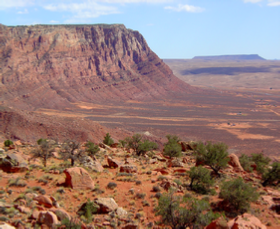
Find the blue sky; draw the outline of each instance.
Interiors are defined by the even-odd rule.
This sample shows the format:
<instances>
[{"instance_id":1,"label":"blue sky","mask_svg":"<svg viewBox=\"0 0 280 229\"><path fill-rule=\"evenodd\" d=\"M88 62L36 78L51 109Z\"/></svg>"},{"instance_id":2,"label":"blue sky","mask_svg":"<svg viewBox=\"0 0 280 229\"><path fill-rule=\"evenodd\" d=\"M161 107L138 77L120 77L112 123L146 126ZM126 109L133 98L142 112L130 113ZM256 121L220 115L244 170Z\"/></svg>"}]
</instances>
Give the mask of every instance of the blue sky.
<instances>
[{"instance_id":1,"label":"blue sky","mask_svg":"<svg viewBox=\"0 0 280 229\"><path fill-rule=\"evenodd\" d=\"M120 23L131 29L139 31L145 38L152 50L161 58L182 58L186 59L202 55L248 54L258 54L267 59L280 59L280 0L0 0L0 23L7 25L57 24L87 24L106 23L111 24Z\"/></svg>"}]
</instances>

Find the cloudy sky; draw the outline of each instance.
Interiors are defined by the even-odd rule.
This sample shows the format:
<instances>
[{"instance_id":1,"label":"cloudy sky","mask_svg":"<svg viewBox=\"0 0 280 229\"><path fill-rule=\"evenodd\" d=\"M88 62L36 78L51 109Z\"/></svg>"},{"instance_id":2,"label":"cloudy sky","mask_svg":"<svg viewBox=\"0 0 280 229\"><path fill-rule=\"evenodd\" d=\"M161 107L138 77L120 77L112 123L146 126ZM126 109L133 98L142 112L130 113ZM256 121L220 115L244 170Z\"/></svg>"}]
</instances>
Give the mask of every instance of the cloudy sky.
<instances>
[{"instance_id":1,"label":"cloudy sky","mask_svg":"<svg viewBox=\"0 0 280 229\"><path fill-rule=\"evenodd\" d=\"M195 56L204 55L245 54L258 54L267 59L280 59L280 0L0 0L0 23L7 25L57 24L85 24L106 23L111 24L120 23L131 29L136 30L143 34L152 50L161 58L191 58Z\"/></svg>"}]
</instances>

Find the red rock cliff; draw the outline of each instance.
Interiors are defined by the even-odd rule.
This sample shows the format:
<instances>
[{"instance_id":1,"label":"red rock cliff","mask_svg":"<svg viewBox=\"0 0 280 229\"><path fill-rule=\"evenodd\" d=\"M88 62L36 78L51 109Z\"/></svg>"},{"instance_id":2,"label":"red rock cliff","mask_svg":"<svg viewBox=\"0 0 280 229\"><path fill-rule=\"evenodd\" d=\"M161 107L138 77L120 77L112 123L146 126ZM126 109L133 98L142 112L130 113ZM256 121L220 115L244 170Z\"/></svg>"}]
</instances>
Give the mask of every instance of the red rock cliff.
<instances>
[{"instance_id":1,"label":"red rock cliff","mask_svg":"<svg viewBox=\"0 0 280 229\"><path fill-rule=\"evenodd\" d=\"M171 96L177 93L188 93L194 91L194 88L175 77L167 65L150 49L142 35L137 31L126 29L124 25L43 25L8 27L0 24L0 102L23 108L33 107L60 108L68 106L73 102L83 101L88 102L103 102L107 100L121 101L129 99L141 100Z\"/></svg>"}]
</instances>

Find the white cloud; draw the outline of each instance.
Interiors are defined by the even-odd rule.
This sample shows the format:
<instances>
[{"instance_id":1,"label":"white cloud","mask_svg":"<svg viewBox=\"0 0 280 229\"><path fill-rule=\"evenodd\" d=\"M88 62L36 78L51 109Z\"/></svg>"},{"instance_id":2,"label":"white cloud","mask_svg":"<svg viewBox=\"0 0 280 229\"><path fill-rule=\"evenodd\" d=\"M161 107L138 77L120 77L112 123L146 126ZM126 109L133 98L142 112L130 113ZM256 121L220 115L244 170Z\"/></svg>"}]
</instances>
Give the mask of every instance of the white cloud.
<instances>
[{"instance_id":1,"label":"white cloud","mask_svg":"<svg viewBox=\"0 0 280 229\"><path fill-rule=\"evenodd\" d=\"M173 2L173 0L97 0L97 1L105 3L122 3L120 4L129 3L152 3L156 4L157 3L162 3Z\"/></svg>"},{"instance_id":2,"label":"white cloud","mask_svg":"<svg viewBox=\"0 0 280 229\"><path fill-rule=\"evenodd\" d=\"M268 6L280 6L280 1L270 0L269 1Z\"/></svg>"},{"instance_id":3,"label":"white cloud","mask_svg":"<svg viewBox=\"0 0 280 229\"><path fill-rule=\"evenodd\" d=\"M7 8L21 7L25 7L31 5L33 5L34 4L34 0L1 0L0 3L0 10L9 9Z\"/></svg>"},{"instance_id":4,"label":"white cloud","mask_svg":"<svg viewBox=\"0 0 280 229\"><path fill-rule=\"evenodd\" d=\"M75 3L63 4L65 3L57 4L52 4L46 5L43 7L47 10L54 11L59 11L64 12L62 11L70 12L74 14L74 18L79 19L93 18L98 17L102 15L115 14L119 13L118 9L115 7L111 6L101 5L95 2L86 1L88 2L80 3Z\"/></svg>"},{"instance_id":5,"label":"white cloud","mask_svg":"<svg viewBox=\"0 0 280 229\"><path fill-rule=\"evenodd\" d=\"M17 14L28 14L29 13L27 9L23 10L25 11L18 11Z\"/></svg>"},{"instance_id":6,"label":"white cloud","mask_svg":"<svg viewBox=\"0 0 280 229\"><path fill-rule=\"evenodd\" d=\"M263 0L244 0L245 3L249 3L247 2L252 3L258 3L262 1Z\"/></svg>"},{"instance_id":7,"label":"white cloud","mask_svg":"<svg viewBox=\"0 0 280 229\"><path fill-rule=\"evenodd\" d=\"M165 7L165 9L170 10L176 11L179 12L184 11L194 13L204 12L202 11L206 10L200 7L189 5L182 5L180 4L176 7L169 6Z\"/></svg>"}]
</instances>

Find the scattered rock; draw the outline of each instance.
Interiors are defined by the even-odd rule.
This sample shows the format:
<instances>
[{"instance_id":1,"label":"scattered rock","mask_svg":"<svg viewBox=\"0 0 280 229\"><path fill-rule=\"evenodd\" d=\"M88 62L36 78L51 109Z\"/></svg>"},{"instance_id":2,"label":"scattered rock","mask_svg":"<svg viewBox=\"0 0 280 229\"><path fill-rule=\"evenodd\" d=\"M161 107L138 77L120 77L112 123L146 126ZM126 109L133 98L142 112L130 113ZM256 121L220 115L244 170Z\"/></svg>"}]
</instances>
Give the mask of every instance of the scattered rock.
<instances>
[{"instance_id":1,"label":"scattered rock","mask_svg":"<svg viewBox=\"0 0 280 229\"><path fill-rule=\"evenodd\" d=\"M194 149L190 143L186 142L179 142L179 143L181 146L183 152L186 152L188 150L194 150Z\"/></svg>"},{"instance_id":2,"label":"scattered rock","mask_svg":"<svg viewBox=\"0 0 280 229\"><path fill-rule=\"evenodd\" d=\"M52 228L53 227L59 223L57 216L52 212L48 211L41 211L39 214L37 221L38 223L42 224L46 224L47 226Z\"/></svg>"},{"instance_id":3,"label":"scattered rock","mask_svg":"<svg viewBox=\"0 0 280 229\"><path fill-rule=\"evenodd\" d=\"M167 171L168 170L157 168L159 169L155 169L154 171L159 172L163 175L166 175L170 173Z\"/></svg>"},{"instance_id":4,"label":"scattered rock","mask_svg":"<svg viewBox=\"0 0 280 229\"><path fill-rule=\"evenodd\" d=\"M184 164L178 159L174 159L167 162L167 167L184 167Z\"/></svg>"},{"instance_id":5,"label":"scattered rock","mask_svg":"<svg viewBox=\"0 0 280 229\"><path fill-rule=\"evenodd\" d=\"M224 218L225 217L219 217L219 218L211 222L205 229L229 229L229 225L228 227L227 222Z\"/></svg>"},{"instance_id":6,"label":"scattered rock","mask_svg":"<svg viewBox=\"0 0 280 229\"><path fill-rule=\"evenodd\" d=\"M107 156L107 161L110 168L116 168L120 167L120 166L122 163L120 161L113 159L109 156Z\"/></svg>"},{"instance_id":7,"label":"scattered rock","mask_svg":"<svg viewBox=\"0 0 280 229\"><path fill-rule=\"evenodd\" d=\"M88 156L84 156L86 157L83 157L80 161L81 164L86 167L96 172L103 172L104 170L103 166L101 164L98 160L95 160Z\"/></svg>"},{"instance_id":8,"label":"scattered rock","mask_svg":"<svg viewBox=\"0 0 280 229\"><path fill-rule=\"evenodd\" d=\"M166 159L158 155L155 155L151 158L156 159L159 161L164 162L168 161Z\"/></svg>"},{"instance_id":9,"label":"scattered rock","mask_svg":"<svg viewBox=\"0 0 280 229\"><path fill-rule=\"evenodd\" d=\"M239 161L239 158L236 156L238 155L236 155L232 153L233 154L231 154L227 157L230 159L228 163L228 164L232 166L236 171L243 172L244 170Z\"/></svg>"},{"instance_id":10,"label":"scattered rock","mask_svg":"<svg viewBox=\"0 0 280 229\"><path fill-rule=\"evenodd\" d=\"M137 173L137 166L133 165L121 165L120 168L120 172L131 173Z\"/></svg>"},{"instance_id":11,"label":"scattered rock","mask_svg":"<svg viewBox=\"0 0 280 229\"><path fill-rule=\"evenodd\" d=\"M51 208L50 211L54 213L60 221L66 218L68 218L70 221L71 217L68 212L67 213L64 209L60 208Z\"/></svg>"},{"instance_id":12,"label":"scattered rock","mask_svg":"<svg viewBox=\"0 0 280 229\"><path fill-rule=\"evenodd\" d=\"M130 224L126 224L126 225L121 228L123 229L138 229L138 225L134 223L128 223Z\"/></svg>"},{"instance_id":13,"label":"scattered rock","mask_svg":"<svg viewBox=\"0 0 280 229\"><path fill-rule=\"evenodd\" d=\"M44 195L40 195L34 198L34 201L35 199L38 203L39 204L44 206L48 208L51 208L53 206L52 201L48 196Z\"/></svg>"},{"instance_id":14,"label":"scattered rock","mask_svg":"<svg viewBox=\"0 0 280 229\"><path fill-rule=\"evenodd\" d=\"M0 225L0 229L16 229L16 228L8 224L4 223L1 222Z\"/></svg>"},{"instance_id":15,"label":"scattered rock","mask_svg":"<svg viewBox=\"0 0 280 229\"><path fill-rule=\"evenodd\" d=\"M5 172L12 173L19 172L23 172L28 170L28 165L26 160L25 160L19 155L15 153L9 153L5 156L7 157L0 158L0 169L1 169Z\"/></svg>"},{"instance_id":16,"label":"scattered rock","mask_svg":"<svg viewBox=\"0 0 280 229\"><path fill-rule=\"evenodd\" d=\"M244 215L240 215L233 219L228 222L229 229L249 229L247 228L254 229L267 229L267 228L264 224L263 225L259 219L252 215L247 213L242 214Z\"/></svg>"},{"instance_id":17,"label":"scattered rock","mask_svg":"<svg viewBox=\"0 0 280 229\"><path fill-rule=\"evenodd\" d=\"M97 198L93 201L101 208L98 209L98 213L104 214L108 213L112 211L115 211L118 207L118 206L114 199L112 198Z\"/></svg>"},{"instance_id":18,"label":"scattered rock","mask_svg":"<svg viewBox=\"0 0 280 229\"><path fill-rule=\"evenodd\" d=\"M84 169L79 167L75 167L71 168L64 170L65 175L66 173L65 185L74 189L84 190L85 189L94 189L94 183L88 172Z\"/></svg>"},{"instance_id":19,"label":"scattered rock","mask_svg":"<svg viewBox=\"0 0 280 229\"><path fill-rule=\"evenodd\" d=\"M121 207L118 207L115 212L119 219L125 219L127 217L128 213L126 210Z\"/></svg>"}]
</instances>

